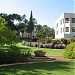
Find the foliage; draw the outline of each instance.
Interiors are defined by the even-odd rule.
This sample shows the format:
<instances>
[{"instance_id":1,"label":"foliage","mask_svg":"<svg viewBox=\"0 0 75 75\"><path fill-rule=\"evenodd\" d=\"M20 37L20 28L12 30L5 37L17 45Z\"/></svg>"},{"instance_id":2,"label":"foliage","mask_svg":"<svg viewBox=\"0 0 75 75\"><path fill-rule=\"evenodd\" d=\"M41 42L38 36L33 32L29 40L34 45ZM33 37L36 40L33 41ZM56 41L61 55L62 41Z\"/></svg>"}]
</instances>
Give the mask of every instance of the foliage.
<instances>
[{"instance_id":1,"label":"foliage","mask_svg":"<svg viewBox=\"0 0 75 75\"><path fill-rule=\"evenodd\" d=\"M46 36L46 34L45 36L46 32L42 30L38 31L37 37L40 38L45 38Z\"/></svg>"},{"instance_id":2,"label":"foliage","mask_svg":"<svg viewBox=\"0 0 75 75\"><path fill-rule=\"evenodd\" d=\"M66 38L62 38L61 41L63 43L67 45L69 43L67 39Z\"/></svg>"},{"instance_id":3,"label":"foliage","mask_svg":"<svg viewBox=\"0 0 75 75\"><path fill-rule=\"evenodd\" d=\"M0 17L0 45L4 45L6 40L5 35L4 37L4 33L8 30L6 26L5 27L6 23L6 22L4 18Z\"/></svg>"},{"instance_id":4,"label":"foliage","mask_svg":"<svg viewBox=\"0 0 75 75\"><path fill-rule=\"evenodd\" d=\"M55 33L54 29L49 27L46 25L40 26L42 25L38 25L36 26L38 31L37 36L37 37L41 38L50 37L54 38Z\"/></svg>"},{"instance_id":5,"label":"foliage","mask_svg":"<svg viewBox=\"0 0 75 75\"><path fill-rule=\"evenodd\" d=\"M46 37L45 40L48 44L49 43L51 42L53 38L51 37Z\"/></svg>"},{"instance_id":6,"label":"foliage","mask_svg":"<svg viewBox=\"0 0 75 75\"><path fill-rule=\"evenodd\" d=\"M31 55L30 52L31 51L25 51L23 54L18 47L14 45L12 46L10 46L8 51L6 51L0 50L0 64L4 64L8 63L6 64L11 63L15 63L22 62L26 62L28 57Z\"/></svg>"},{"instance_id":7,"label":"foliage","mask_svg":"<svg viewBox=\"0 0 75 75\"><path fill-rule=\"evenodd\" d=\"M27 28L27 32L30 33L31 33L31 37L32 37L32 33L34 29L34 24L33 19L32 10L30 16L30 17Z\"/></svg>"},{"instance_id":8,"label":"foliage","mask_svg":"<svg viewBox=\"0 0 75 75\"><path fill-rule=\"evenodd\" d=\"M10 14L8 15L4 13L0 13L0 16L6 20L7 22L7 27L11 29L12 30L17 30L17 28L15 24L14 23L15 20L20 21L21 21L21 16L17 14Z\"/></svg>"},{"instance_id":9,"label":"foliage","mask_svg":"<svg viewBox=\"0 0 75 75\"><path fill-rule=\"evenodd\" d=\"M75 42L75 38L70 38L70 42Z\"/></svg>"},{"instance_id":10,"label":"foliage","mask_svg":"<svg viewBox=\"0 0 75 75\"><path fill-rule=\"evenodd\" d=\"M38 38L37 42L39 43L44 41L44 38Z\"/></svg>"},{"instance_id":11,"label":"foliage","mask_svg":"<svg viewBox=\"0 0 75 75\"><path fill-rule=\"evenodd\" d=\"M6 22L4 18L0 17L0 45L2 45L6 44L11 45L17 42L18 38L16 34L16 31L13 30L12 32L7 26L6 28Z\"/></svg>"},{"instance_id":12,"label":"foliage","mask_svg":"<svg viewBox=\"0 0 75 75\"><path fill-rule=\"evenodd\" d=\"M32 39L28 37L24 38L20 38L20 39L28 42L32 42Z\"/></svg>"},{"instance_id":13,"label":"foliage","mask_svg":"<svg viewBox=\"0 0 75 75\"><path fill-rule=\"evenodd\" d=\"M75 58L75 42L73 43L68 44L66 48L64 53L64 57L68 58L72 59L70 58Z\"/></svg>"}]
</instances>

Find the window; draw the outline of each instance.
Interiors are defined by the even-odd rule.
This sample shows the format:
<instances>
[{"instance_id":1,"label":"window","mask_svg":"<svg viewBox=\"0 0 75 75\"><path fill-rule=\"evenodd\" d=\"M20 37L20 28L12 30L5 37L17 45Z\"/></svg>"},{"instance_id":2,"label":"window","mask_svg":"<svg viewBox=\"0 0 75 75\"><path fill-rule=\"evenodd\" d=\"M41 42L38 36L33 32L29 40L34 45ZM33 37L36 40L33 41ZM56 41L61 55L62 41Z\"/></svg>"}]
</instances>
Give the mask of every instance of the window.
<instances>
[{"instance_id":1,"label":"window","mask_svg":"<svg viewBox=\"0 0 75 75\"><path fill-rule=\"evenodd\" d=\"M58 31L56 31L56 35L58 35Z\"/></svg>"},{"instance_id":2,"label":"window","mask_svg":"<svg viewBox=\"0 0 75 75\"><path fill-rule=\"evenodd\" d=\"M75 23L75 18L72 18L72 23Z\"/></svg>"},{"instance_id":3,"label":"window","mask_svg":"<svg viewBox=\"0 0 75 75\"><path fill-rule=\"evenodd\" d=\"M64 19L62 21L64 24Z\"/></svg>"},{"instance_id":4,"label":"window","mask_svg":"<svg viewBox=\"0 0 75 75\"><path fill-rule=\"evenodd\" d=\"M75 27L72 27L72 32L75 32Z\"/></svg>"},{"instance_id":5,"label":"window","mask_svg":"<svg viewBox=\"0 0 75 75\"><path fill-rule=\"evenodd\" d=\"M62 20L60 20L60 26L62 24Z\"/></svg>"},{"instance_id":6,"label":"window","mask_svg":"<svg viewBox=\"0 0 75 75\"><path fill-rule=\"evenodd\" d=\"M69 32L69 27L65 27L65 32Z\"/></svg>"},{"instance_id":7,"label":"window","mask_svg":"<svg viewBox=\"0 0 75 75\"><path fill-rule=\"evenodd\" d=\"M65 23L69 23L69 18L65 18Z\"/></svg>"},{"instance_id":8,"label":"window","mask_svg":"<svg viewBox=\"0 0 75 75\"><path fill-rule=\"evenodd\" d=\"M57 28L58 26L58 22L56 26Z\"/></svg>"},{"instance_id":9,"label":"window","mask_svg":"<svg viewBox=\"0 0 75 75\"><path fill-rule=\"evenodd\" d=\"M63 31L64 33L64 29L63 27Z\"/></svg>"},{"instance_id":10,"label":"window","mask_svg":"<svg viewBox=\"0 0 75 75\"><path fill-rule=\"evenodd\" d=\"M60 30L61 34L62 32L62 27Z\"/></svg>"}]
</instances>

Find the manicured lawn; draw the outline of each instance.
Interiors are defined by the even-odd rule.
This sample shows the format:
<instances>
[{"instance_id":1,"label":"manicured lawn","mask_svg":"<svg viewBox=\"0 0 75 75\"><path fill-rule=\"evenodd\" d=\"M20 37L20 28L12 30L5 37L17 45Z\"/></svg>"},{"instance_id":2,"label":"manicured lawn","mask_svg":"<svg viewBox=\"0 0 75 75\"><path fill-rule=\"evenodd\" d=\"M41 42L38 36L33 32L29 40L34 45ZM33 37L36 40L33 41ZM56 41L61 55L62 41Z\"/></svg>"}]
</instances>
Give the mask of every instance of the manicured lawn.
<instances>
[{"instance_id":1,"label":"manicured lawn","mask_svg":"<svg viewBox=\"0 0 75 75\"><path fill-rule=\"evenodd\" d=\"M34 47L24 46L20 43L16 45L19 46L20 50L23 51L30 50L32 55L34 55L34 51L37 50L42 50L46 52L46 56L63 56L64 52L64 49L56 49L44 48Z\"/></svg>"},{"instance_id":2,"label":"manicured lawn","mask_svg":"<svg viewBox=\"0 0 75 75\"><path fill-rule=\"evenodd\" d=\"M2 66L2 68L0 65L0 75L75 75L75 71L74 73L75 69L75 61L70 61L64 62L66 61L62 62L45 62L31 63L28 64L24 63L26 64L21 64L10 66L4 66L6 67ZM23 52L28 50L31 51L31 54L34 55L34 51L37 50L41 50L46 51L46 55L49 56L63 56L64 52L64 50L62 49L56 49L42 48L34 47L24 46L20 43L19 43L16 45L20 47L18 48ZM10 48L7 46L3 46L5 47L0 47L0 50L7 50Z\"/></svg>"},{"instance_id":3,"label":"manicured lawn","mask_svg":"<svg viewBox=\"0 0 75 75\"><path fill-rule=\"evenodd\" d=\"M0 75L75 75L75 71L74 73L75 69L74 65L75 67L75 62L42 62L38 63L33 63L27 64L23 64L12 66L4 67L0 67Z\"/></svg>"},{"instance_id":4,"label":"manicured lawn","mask_svg":"<svg viewBox=\"0 0 75 75\"><path fill-rule=\"evenodd\" d=\"M32 55L34 55L34 51L37 50L42 50L46 52L46 56L63 56L64 52L64 49L56 49L44 48L35 47L25 46L20 43L17 44L17 45L22 52L24 52L28 50L30 51ZM0 47L0 50L5 50L5 51L9 50L9 46L2 46L4 47Z\"/></svg>"}]
</instances>

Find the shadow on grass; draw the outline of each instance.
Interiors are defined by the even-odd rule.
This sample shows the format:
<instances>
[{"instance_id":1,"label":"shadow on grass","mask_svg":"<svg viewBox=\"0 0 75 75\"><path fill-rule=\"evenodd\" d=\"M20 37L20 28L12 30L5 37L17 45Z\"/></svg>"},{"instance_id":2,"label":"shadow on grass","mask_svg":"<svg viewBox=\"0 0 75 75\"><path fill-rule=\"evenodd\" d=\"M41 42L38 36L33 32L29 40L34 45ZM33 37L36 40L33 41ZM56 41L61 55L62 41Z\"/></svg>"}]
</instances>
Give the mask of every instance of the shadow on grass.
<instances>
[{"instance_id":1,"label":"shadow on grass","mask_svg":"<svg viewBox=\"0 0 75 75\"><path fill-rule=\"evenodd\" d=\"M74 70L73 72L74 68L74 62L39 62L41 63L36 63L24 64L12 66L4 67L0 67L0 75L64 75L62 74L67 75L74 75Z\"/></svg>"},{"instance_id":2,"label":"shadow on grass","mask_svg":"<svg viewBox=\"0 0 75 75\"><path fill-rule=\"evenodd\" d=\"M0 51L8 51L9 50L9 46L0 46Z\"/></svg>"},{"instance_id":3,"label":"shadow on grass","mask_svg":"<svg viewBox=\"0 0 75 75\"><path fill-rule=\"evenodd\" d=\"M9 50L9 46L0 46L0 51L8 51ZM30 48L20 47L18 47L19 49L25 51L23 50L27 51L25 50L32 50Z\"/></svg>"}]
</instances>

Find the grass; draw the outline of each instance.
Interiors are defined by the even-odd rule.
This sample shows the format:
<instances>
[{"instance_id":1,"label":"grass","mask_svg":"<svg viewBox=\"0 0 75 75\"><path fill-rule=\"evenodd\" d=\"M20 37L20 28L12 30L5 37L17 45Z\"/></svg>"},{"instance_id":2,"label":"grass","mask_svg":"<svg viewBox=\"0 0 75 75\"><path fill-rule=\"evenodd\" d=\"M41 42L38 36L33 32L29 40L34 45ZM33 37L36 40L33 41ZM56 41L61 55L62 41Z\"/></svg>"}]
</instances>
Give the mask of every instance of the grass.
<instances>
[{"instance_id":1,"label":"grass","mask_svg":"<svg viewBox=\"0 0 75 75\"><path fill-rule=\"evenodd\" d=\"M75 62L39 62L41 63L37 63L23 64L13 66L1 67L0 68L0 75L75 75L75 71L74 73L75 67L74 66Z\"/></svg>"},{"instance_id":2,"label":"grass","mask_svg":"<svg viewBox=\"0 0 75 75\"><path fill-rule=\"evenodd\" d=\"M34 51L37 50L42 50L46 52L46 56L63 56L64 52L64 49L56 49L44 48L34 47L24 46L20 43L17 44L17 45L20 49L22 52L28 50L30 50L32 55L34 55Z\"/></svg>"},{"instance_id":3,"label":"grass","mask_svg":"<svg viewBox=\"0 0 75 75\"><path fill-rule=\"evenodd\" d=\"M46 52L46 56L63 56L64 52L64 49L59 50L61 49L55 49L45 48L33 47L28 46L24 46L20 43L17 44L17 45L22 52L29 50L30 51L32 55L34 55L34 51L37 50L42 50ZM4 47L0 46L0 50L4 50L5 51L9 50L9 46L2 46Z\"/></svg>"},{"instance_id":4,"label":"grass","mask_svg":"<svg viewBox=\"0 0 75 75\"><path fill-rule=\"evenodd\" d=\"M66 61L62 62L46 62L32 63L27 64L25 63L26 64L21 64L10 66L3 66L1 67L0 65L0 75L75 75L75 70L74 72L75 68L75 61L70 62L72 61L64 62ZM64 50L63 49L59 50L61 49L56 49L42 48L34 47L24 46L20 43L17 44L17 45L22 52L27 51L25 50L30 50L32 55L34 55L34 51L37 50L41 50L46 51L46 55L49 56L63 56ZM5 47L0 47L0 50L7 50L10 48L7 46L3 46Z\"/></svg>"}]
</instances>

